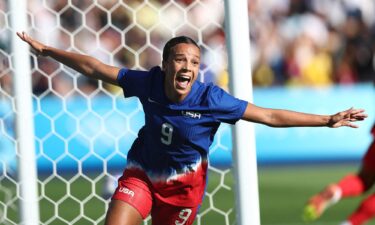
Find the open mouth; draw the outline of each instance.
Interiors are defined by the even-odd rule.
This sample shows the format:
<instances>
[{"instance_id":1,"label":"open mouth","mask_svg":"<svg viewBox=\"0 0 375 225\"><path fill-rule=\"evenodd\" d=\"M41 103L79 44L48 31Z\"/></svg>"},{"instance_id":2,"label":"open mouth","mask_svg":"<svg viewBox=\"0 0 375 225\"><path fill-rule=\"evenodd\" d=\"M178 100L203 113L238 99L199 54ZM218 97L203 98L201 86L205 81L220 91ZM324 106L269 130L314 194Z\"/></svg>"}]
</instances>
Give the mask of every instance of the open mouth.
<instances>
[{"instance_id":1,"label":"open mouth","mask_svg":"<svg viewBox=\"0 0 375 225\"><path fill-rule=\"evenodd\" d=\"M179 89L186 89L188 86L192 78L190 76L186 75L180 75L176 77L176 82L178 90Z\"/></svg>"}]
</instances>

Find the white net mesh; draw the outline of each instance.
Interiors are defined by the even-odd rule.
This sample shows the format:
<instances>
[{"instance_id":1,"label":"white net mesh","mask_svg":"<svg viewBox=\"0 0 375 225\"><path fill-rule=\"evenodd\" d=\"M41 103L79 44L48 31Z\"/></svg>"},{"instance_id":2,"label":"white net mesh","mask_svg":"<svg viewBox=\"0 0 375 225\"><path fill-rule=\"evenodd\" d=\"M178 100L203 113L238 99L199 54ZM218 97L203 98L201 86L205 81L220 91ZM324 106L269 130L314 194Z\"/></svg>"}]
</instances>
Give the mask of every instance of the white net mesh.
<instances>
[{"instance_id":1,"label":"white net mesh","mask_svg":"<svg viewBox=\"0 0 375 225\"><path fill-rule=\"evenodd\" d=\"M136 99L124 99L120 90L114 86L88 79L76 72L48 58L38 58L31 53L35 127L41 224L103 224L110 194L118 175L126 165L126 154L144 121L142 107ZM112 0L33 0L28 2L29 34L39 40L54 47L91 55L109 64L137 69L147 69L160 64L162 47L167 40L176 35L187 35L197 40L202 48L203 64L201 70L200 80L206 82L215 82L225 88L227 83L223 23L223 1L217 0L185 1L161 0L128 1ZM10 27L9 15L16 12L10 10L7 0L0 0L0 173L0 224L19 224L21 220L19 213L19 190L17 174L17 139L14 133L14 123L16 112L14 95L12 89L12 51L10 47L11 32L17 32ZM210 176L205 199L195 224L235 224L233 207L234 203L232 190L233 180L229 167L231 154L230 126L221 126L210 153ZM147 219L144 224L150 223Z\"/></svg>"}]
</instances>

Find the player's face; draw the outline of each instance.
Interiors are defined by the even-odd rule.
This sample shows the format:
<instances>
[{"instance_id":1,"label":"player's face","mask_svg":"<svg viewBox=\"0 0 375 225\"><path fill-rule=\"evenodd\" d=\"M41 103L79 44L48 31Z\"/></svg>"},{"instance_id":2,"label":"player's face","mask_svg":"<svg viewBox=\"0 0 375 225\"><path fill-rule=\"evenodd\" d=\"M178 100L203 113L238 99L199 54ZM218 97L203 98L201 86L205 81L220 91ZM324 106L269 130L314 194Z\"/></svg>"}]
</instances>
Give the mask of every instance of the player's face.
<instances>
[{"instance_id":1,"label":"player's face","mask_svg":"<svg viewBox=\"0 0 375 225\"><path fill-rule=\"evenodd\" d=\"M183 100L188 94L191 90L193 84L197 78L199 72L200 60L200 51L198 47L193 44L181 43L176 45L172 48L169 56L167 60L163 64L163 69L165 73L165 91L167 96L171 101L175 102L179 102Z\"/></svg>"}]
</instances>

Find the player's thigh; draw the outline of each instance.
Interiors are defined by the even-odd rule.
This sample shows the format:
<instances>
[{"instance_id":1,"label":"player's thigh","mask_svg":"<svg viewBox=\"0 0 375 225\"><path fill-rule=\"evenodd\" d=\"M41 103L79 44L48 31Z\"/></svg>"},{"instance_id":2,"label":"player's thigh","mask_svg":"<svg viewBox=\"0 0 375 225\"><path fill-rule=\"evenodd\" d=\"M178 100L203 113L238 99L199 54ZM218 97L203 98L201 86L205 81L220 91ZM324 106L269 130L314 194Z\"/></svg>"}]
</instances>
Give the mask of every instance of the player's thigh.
<instances>
[{"instance_id":1,"label":"player's thigh","mask_svg":"<svg viewBox=\"0 0 375 225\"><path fill-rule=\"evenodd\" d=\"M119 200L112 200L112 201L108 210L106 218L105 225L138 225L142 223L143 219L140 213L131 205L123 201Z\"/></svg>"},{"instance_id":2,"label":"player's thigh","mask_svg":"<svg viewBox=\"0 0 375 225\"><path fill-rule=\"evenodd\" d=\"M158 203L153 206L151 214L152 216L152 224L155 225L192 225L198 212L199 206L191 208L187 207L179 207L163 203Z\"/></svg>"},{"instance_id":3,"label":"player's thigh","mask_svg":"<svg viewBox=\"0 0 375 225\"><path fill-rule=\"evenodd\" d=\"M107 215L106 222L107 225L117 224L126 225L137 225L141 223L149 214L151 210L152 204L152 198L149 185L142 176L137 176L136 172L128 170L125 170L123 176L119 178L118 185L112 197L112 201L109 208Z\"/></svg>"}]
</instances>

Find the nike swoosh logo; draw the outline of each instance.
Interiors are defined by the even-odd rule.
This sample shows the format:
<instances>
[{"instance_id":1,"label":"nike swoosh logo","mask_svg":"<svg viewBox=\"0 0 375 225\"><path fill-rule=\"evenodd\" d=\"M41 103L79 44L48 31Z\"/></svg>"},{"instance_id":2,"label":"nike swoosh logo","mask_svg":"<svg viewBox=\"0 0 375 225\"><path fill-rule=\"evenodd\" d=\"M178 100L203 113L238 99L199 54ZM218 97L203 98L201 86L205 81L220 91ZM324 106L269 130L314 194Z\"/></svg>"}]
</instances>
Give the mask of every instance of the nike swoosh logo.
<instances>
[{"instance_id":1,"label":"nike swoosh logo","mask_svg":"<svg viewBox=\"0 0 375 225\"><path fill-rule=\"evenodd\" d=\"M149 97L148 100L148 102L157 104L161 105L162 104L158 102L153 100Z\"/></svg>"}]
</instances>

